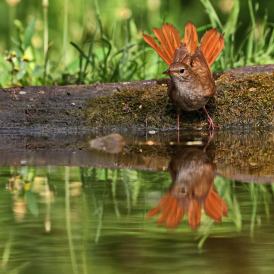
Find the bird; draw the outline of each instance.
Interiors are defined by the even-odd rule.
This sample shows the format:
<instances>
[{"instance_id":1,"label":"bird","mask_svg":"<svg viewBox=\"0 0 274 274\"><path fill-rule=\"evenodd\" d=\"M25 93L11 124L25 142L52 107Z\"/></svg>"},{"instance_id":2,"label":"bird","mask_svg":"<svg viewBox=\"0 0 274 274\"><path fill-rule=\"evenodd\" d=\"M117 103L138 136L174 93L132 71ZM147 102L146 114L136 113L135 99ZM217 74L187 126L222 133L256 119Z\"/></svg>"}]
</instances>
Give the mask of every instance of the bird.
<instances>
[{"instance_id":1,"label":"bird","mask_svg":"<svg viewBox=\"0 0 274 274\"><path fill-rule=\"evenodd\" d=\"M171 159L168 169L171 177L172 183L168 191L163 196L157 206L148 211L147 217L153 217L160 213L157 223L168 228L177 228L183 219L184 215L188 215L188 225L194 230L199 227L201 220L201 213L203 208L206 214L216 222L221 222L223 216L227 215L228 210L226 202L220 196L214 186L215 169L216 168L210 153L199 147L186 147L178 151Z\"/></svg>"},{"instance_id":2,"label":"bird","mask_svg":"<svg viewBox=\"0 0 274 274\"><path fill-rule=\"evenodd\" d=\"M210 68L222 51L224 47L224 36L214 28L210 29L203 35L198 45L198 36L196 27L192 22L188 22L185 26L184 38L181 40L179 31L171 24L166 23L160 28L154 28L153 31L159 43L150 35L143 34L144 41L155 50L160 57L167 63L168 68L164 73L168 75L172 79L168 89L168 95L177 108L177 128L179 131L180 119L179 112L181 109L185 111L193 111L203 109L207 117L209 129L213 130L217 128L205 107L209 99L215 95L216 91L216 86Z\"/></svg>"}]
</instances>

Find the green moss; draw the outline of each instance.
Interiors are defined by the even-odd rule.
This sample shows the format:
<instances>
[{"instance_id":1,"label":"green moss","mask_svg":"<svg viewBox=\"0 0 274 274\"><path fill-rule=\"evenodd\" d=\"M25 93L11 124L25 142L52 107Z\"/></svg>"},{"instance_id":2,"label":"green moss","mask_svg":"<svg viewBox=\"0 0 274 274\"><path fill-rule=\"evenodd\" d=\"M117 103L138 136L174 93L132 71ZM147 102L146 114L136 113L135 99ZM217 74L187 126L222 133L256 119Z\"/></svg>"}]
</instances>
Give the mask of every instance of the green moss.
<instances>
[{"instance_id":1,"label":"green moss","mask_svg":"<svg viewBox=\"0 0 274 274\"><path fill-rule=\"evenodd\" d=\"M163 86L159 89L153 89L142 91L135 91L133 92L129 90L123 91L117 91L113 96L99 97L94 99L89 102L86 117L90 125L98 127L111 126L131 127L135 125L141 127L147 125L153 127L162 128L169 127L175 121L176 111L166 95L166 86Z\"/></svg>"},{"instance_id":2,"label":"green moss","mask_svg":"<svg viewBox=\"0 0 274 274\"><path fill-rule=\"evenodd\" d=\"M217 94L215 98L209 102L208 107L209 111L220 127L247 126L273 126L273 115L274 79L273 74L260 74L237 77L227 74L225 74L216 81L217 89ZM129 90L123 91L118 91L111 96L99 97L91 100L88 104L85 115L88 125L95 127L107 127L111 126L126 127L136 127L141 128L145 126L164 129L174 127L176 123L176 109L167 96L167 86L163 85L154 89L150 89L143 91L133 91ZM193 111L195 112L181 113L181 127L192 127L194 128L207 127L205 116L200 111Z\"/></svg>"},{"instance_id":3,"label":"green moss","mask_svg":"<svg viewBox=\"0 0 274 274\"><path fill-rule=\"evenodd\" d=\"M240 126L238 125L247 126L273 126L273 109L274 87L274 74L266 74L248 75L243 77L235 78L229 74L225 74L216 81L217 86L216 107L214 115L215 119L220 125L227 126Z\"/></svg>"}]
</instances>

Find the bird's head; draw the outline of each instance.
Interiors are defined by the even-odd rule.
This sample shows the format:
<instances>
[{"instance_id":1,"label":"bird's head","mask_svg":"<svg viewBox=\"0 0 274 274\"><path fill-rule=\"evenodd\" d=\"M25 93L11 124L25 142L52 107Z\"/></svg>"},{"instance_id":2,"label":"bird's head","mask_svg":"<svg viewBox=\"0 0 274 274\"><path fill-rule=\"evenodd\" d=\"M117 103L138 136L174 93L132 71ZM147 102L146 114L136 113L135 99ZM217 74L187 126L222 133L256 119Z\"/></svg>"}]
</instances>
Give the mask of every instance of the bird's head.
<instances>
[{"instance_id":1,"label":"bird's head","mask_svg":"<svg viewBox=\"0 0 274 274\"><path fill-rule=\"evenodd\" d=\"M185 81L188 79L192 78L192 74L191 67L186 64L182 63L180 63L174 62L176 63L172 63L167 70L163 72L164 74L169 75L172 79L176 79L180 80Z\"/></svg>"}]
</instances>

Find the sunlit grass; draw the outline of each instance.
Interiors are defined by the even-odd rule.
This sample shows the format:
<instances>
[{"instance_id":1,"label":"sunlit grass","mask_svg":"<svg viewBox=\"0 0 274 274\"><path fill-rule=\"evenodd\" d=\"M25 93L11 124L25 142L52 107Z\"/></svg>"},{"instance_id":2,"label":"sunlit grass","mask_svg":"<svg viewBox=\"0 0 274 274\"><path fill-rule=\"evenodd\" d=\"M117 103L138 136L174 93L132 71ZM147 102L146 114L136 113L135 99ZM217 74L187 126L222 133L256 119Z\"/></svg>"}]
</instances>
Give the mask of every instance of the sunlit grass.
<instances>
[{"instance_id":1,"label":"sunlit grass","mask_svg":"<svg viewBox=\"0 0 274 274\"><path fill-rule=\"evenodd\" d=\"M48 21L48 16L49 0L42 0L43 12L43 45L44 63L44 71L43 80L43 84L46 84L47 79L48 59L49 42L49 38Z\"/></svg>"},{"instance_id":2,"label":"sunlit grass","mask_svg":"<svg viewBox=\"0 0 274 274\"><path fill-rule=\"evenodd\" d=\"M274 62L274 30L273 25L269 21L266 14L262 20L258 21L255 14L258 12L259 7L259 3L254 4L253 0L248 0L249 13L250 19L250 25L247 31L240 37L242 37L241 41L236 41L236 37L240 20L240 0L233 0L233 7L226 22L222 23L219 17L213 7L210 0L201 0L209 17L212 26L217 28L223 32L225 40L225 48L219 60L215 65L216 69L222 70L234 67L256 64L268 64Z\"/></svg>"},{"instance_id":3,"label":"sunlit grass","mask_svg":"<svg viewBox=\"0 0 274 274\"><path fill-rule=\"evenodd\" d=\"M43 11L43 29L42 33L43 47L39 49L33 45L32 38L36 32L34 20L29 21L28 25L23 24L17 20L15 26L12 21L9 28L13 30L13 45L6 55L7 62L0 61L0 86L26 85L90 83L101 82L110 82L157 78L163 77L162 72L165 66L155 53L142 41L142 31L151 32L151 26L147 24L139 27L134 17L130 15L107 26L103 23L105 15L100 12L100 2L93 1L93 11L95 20L92 31L86 29L85 23L82 27L83 32L82 42L69 41L69 1L63 0L62 6L64 10L62 38L62 47L58 47L51 39L48 26L51 22L49 15L49 1L41 0L41 7ZM257 2L249 0L248 4L249 20L250 24L245 33L239 34L239 27L241 23L240 13L242 6L241 1L235 0L228 16L225 20L220 16L210 0L200 0L208 16L210 24L197 27L200 35L212 26L224 33L225 41L225 48L220 58L214 65L214 70L218 71L230 68L254 64L266 64L274 62L274 27L269 21L267 15L259 19L255 17L260 7ZM51 55L51 48L59 48L59 58L55 58L57 54ZM16 58L9 58L11 52L16 52ZM27 62L23 60L24 55L30 57ZM72 55L68 56L73 48ZM10 7L12 11L16 7ZM4 72L8 70L9 74Z\"/></svg>"}]
</instances>

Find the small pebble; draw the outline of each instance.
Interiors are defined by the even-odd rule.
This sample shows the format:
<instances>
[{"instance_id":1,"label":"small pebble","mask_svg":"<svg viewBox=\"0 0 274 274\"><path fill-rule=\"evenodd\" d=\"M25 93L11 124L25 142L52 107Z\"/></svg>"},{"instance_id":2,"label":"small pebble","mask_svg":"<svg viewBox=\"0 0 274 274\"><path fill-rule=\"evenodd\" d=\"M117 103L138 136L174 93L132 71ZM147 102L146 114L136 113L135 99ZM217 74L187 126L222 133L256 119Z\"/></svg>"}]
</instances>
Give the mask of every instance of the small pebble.
<instances>
[{"instance_id":1,"label":"small pebble","mask_svg":"<svg viewBox=\"0 0 274 274\"><path fill-rule=\"evenodd\" d=\"M256 167L258 164L255 162L249 162L249 165L253 167Z\"/></svg>"},{"instance_id":2,"label":"small pebble","mask_svg":"<svg viewBox=\"0 0 274 274\"><path fill-rule=\"evenodd\" d=\"M94 139L89 142L90 148L95 149L100 151L104 151L112 154L121 153L126 143L122 135L116 133L112 133L112 134L106 136L100 137Z\"/></svg>"},{"instance_id":3,"label":"small pebble","mask_svg":"<svg viewBox=\"0 0 274 274\"><path fill-rule=\"evenodd\" d=\"M20 163L22 165L26 165L27 164L27 160L21 160Z\"/></svg>"},{"instance_id":4,"label":"small pebble","mask_svg":"<svg viewBox=\"0 0 274 274\"><path fill-rule=\"evenodd\" d=\"M148 145L154 145L155 143L151 140L150 140L145 143Z\"/></svg>"},{"instance_id":5,"label":"small pebble","mask_svg":"<svg viewBox=\"0 0 274 274\"><path fill-rule=\"evenodd\" d=\"M190 141L186 142L186 145L190 146L197 145L203 145L203 143L204 142L200 141L196 140L198 141Z\"/></svg>"}]
</instances>

